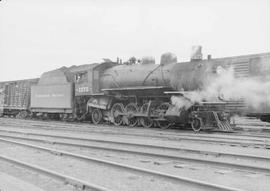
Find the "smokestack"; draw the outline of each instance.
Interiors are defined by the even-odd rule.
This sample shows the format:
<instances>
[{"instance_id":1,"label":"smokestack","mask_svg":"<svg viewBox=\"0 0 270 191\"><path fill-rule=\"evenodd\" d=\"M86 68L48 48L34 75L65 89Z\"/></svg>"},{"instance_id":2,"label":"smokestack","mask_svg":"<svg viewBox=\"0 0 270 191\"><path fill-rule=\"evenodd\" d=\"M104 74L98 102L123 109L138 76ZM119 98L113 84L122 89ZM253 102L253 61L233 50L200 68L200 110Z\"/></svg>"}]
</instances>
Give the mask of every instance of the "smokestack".
<instances>
[{"instance_id":1,"label":"smokestack","mask_svg":"<svg viewBox=\"0 0 270 191\"><path fill-rule=\"evenodd\" d=\"M202 60L202 46L197 46L199 45L195 46L192 46L191 61Z\"/></svg>"}]
</instances>

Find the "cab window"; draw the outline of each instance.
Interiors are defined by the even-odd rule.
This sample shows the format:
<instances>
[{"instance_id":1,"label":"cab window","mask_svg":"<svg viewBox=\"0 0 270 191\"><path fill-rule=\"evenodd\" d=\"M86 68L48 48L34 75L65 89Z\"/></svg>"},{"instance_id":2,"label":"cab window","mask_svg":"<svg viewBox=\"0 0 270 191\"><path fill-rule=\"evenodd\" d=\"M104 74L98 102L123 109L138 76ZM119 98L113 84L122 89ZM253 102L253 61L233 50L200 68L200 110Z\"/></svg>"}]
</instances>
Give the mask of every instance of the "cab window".
<instances>
[{"instance_id":1,"label":"cab window","mask_svg":"<svg viewBox=\"0 0 270 191\"><path fill-rule=\"evenodd\" d=\"M84 73L78 73L75 75L75 79L76 83L80 83L88 81L87 80L87 72L82 72Z\"/></svg>"}]
</instances>

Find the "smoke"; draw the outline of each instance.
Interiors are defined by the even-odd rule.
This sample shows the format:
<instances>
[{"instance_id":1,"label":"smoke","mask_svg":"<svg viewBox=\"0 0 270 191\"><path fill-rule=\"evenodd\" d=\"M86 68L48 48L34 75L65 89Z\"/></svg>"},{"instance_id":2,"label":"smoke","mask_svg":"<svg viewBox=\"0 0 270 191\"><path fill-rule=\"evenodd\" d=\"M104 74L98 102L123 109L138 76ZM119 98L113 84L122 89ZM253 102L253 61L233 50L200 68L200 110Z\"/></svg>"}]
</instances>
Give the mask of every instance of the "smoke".
<instances>
[{"instance_id":1,"label":"smoke","mask_svg":"<svg viewBox=\"0 0 270 191\"><path fill-rule=\"evenodd\" d=\"M193 104L193 102L189 99L185 97L181 96L172 96L171 99L172 105L176 106L179 110L180 109L184 108L186 110L192 106Z\"/></svg>"},{"instance_id":2,"label":"smoke","mask_svg":"<svg viewBox=\"0 0 270 191\"><path fill-rule=\"evenodd\" d=\"M219 75L209 83L206 87L205 92L201 92L213 96L218 96L226 100L238 100L242 98L244 99L247 105L255 109L257 109L263 105L270 106L270 82L269 78L261 77L238 78L234 78L234 71L232 67L224 71L224 69L219 71Z\"/></svg>"},{"instance_id":3,"label":"smoke","mask_svg":"<svg viewBox=\"0 0 270 191\"><path fill-rule=\"evenodd\" d=\"M244 100L248 107L250 107L254 109L258 109L264 107L270 107L270 76L259 77L239 78L235 78L234 71L232 67L226 69L221 68L217 71L217 75L209 77L204 87L201 91L195 91L189 92L185 95L188 99L177 96L172 97L172 102L179 107L186 107L190 106L195 103L201 103L204 101L212 102L217 101L228 101L244 99ZM187 104L188 101L191 104Z\"/></svg>"}]
</instances>

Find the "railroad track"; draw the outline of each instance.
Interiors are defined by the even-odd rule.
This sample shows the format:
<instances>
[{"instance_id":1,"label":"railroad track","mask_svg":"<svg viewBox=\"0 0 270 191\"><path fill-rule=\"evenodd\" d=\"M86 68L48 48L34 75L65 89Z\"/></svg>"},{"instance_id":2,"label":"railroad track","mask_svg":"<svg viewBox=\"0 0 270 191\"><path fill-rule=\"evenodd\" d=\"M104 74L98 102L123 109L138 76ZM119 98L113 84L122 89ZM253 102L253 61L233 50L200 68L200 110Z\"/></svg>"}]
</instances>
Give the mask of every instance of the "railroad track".
<instances>
[{"instance_id":1,"label":"railroad track","mask_svg":"<svg viewBox=\"0 0 270 191\"><path fill-rule=\"evenodd\" d=\"M187 141L200 142L210 144L229 145L233 146L248 147L261 148L270 149L270 139L254 138L255 137L250 138L250 136L241 138L238 137L226 136L203 134L186 133L176 134L178 135L172 134L166 134L164 135L152 133L151 134L141 133L135 133L116 131L106 131L97 129L85 130L79 130L76 128L72 129L68 128L69 129L63 128L56 128L58 127L50 129L46 128L38 128L39 129L48 130L59 131L76 132L94 134L98 134L115 135L120 136L118 135L128 136L153 138L164 139L175 141ZM16 127L14 128L27 129L25 128L37 130L37 128L30 127ZM0 132L7 131L12 132L12 130L8 130L5 128L1 128L0 126Z\"/></svg>"},{"instance_id":2,"label":"railroad track","mask_svg":"<svg viewBox=\"0 0 270 191\"><path fill-rule=\"evenodd\" d=\"M240 189L229 187L198 180L180 176L176 176L156 171L127 165L109 161L91 157L73 153L61 150L58 150L46 147L43 147L31 144L24 143L16 141L1 139L1 141L9 144L13 144L50 153L51 154L59 156L64 156L88 162L92 162L107 165L116 168L129 171L152 176L164 179L182 185L183 183L203 190L214 190L235 191L239 191ZM32 170L63 181L68 182L73 185L80 188L85 189L89 188L89 189L101 191L105 191L111 190L98 185L97 185L72 177L65 175L55 171L52 171L42 167L14 159L6 156L0 155L0 159L19 166Z\"/></svg>"},{"instance_id":3,"label":"railroad track","mask_svg":"<svg viewBox=\"0 0 270 191\"><path fill-rule=\"evenodd\" d=\"M266 137L256 137L242 135L232 136L226 139L226 135L221 137L219 134L210 134L201 133L197 134L184 132L180 137L163 131L158 130L140 129L151 132L155 132L150 135L146 135L137 131L133 129L127 129L129 132L116 132L124 129L120 128L116 128L111 131L111 127L99 130L98 126L90 126L90 129L84 128L86 129L75 128L70 125L66 129L66 126L56 127L56 124L50 124L49 128L44 124L32 127L29 124L22 128L18 126L16 127L6 128L0 127L0 142L5 142L9 144L14 144L18 145L23 144L28 144L33 141L39 144L32 146L40 147L38 145L42 144L60 147L73 147L78 151L82 148L89 150L91 149L119 153L153 157L162 159L188 162L208 165L212 167L221 167L238 170L249 173L252 172L256 172L266 174L270 174L269 165L267 167L255 165L246 165L242 163L238 164L234 162L218 161L213 161L200 158L187 157L186 153L191 153L203 156L214 156L218 158L224 158L228 157L238 159L269 162L269 157L245 154L207 151L175 147L168 147L148 144L130 143L125 142L85 138L81 137L67 136L51 134L56 132L61 133L71 133L75 132L99 135L120 135L126 138L131 137L155 138L159 140L167 139L166 140L186 141L205 142L203 143L217 144L221 140L221 144L242 146L246 147L248 144L262 148L268 148L268 140L260 139ZM84 186L80 181L70 180L70 183L78 187L83 188ZM54 151L45 151L53 154L67 156L58 150ZM136 149L124 149L122 145L127 145L131 147L139 147ZM171 154L164 152L152 152L155 150L165 150L171 152ZM38 148L27 146L27 147L38 150ZM108 147L108 145L117 145L114 147ZM209 190L209 188L203 187L204 190ZM204 140L210 136L210 140ZM80 143L88 141L88 144ZM43 131L46 130L46 133L39 133ZM23 140L23 142L15 141L16 140ZM248 140L251 137L253 141ZM178 156L180 152L182 156ZM217 191L221 189L213 189ZM178 151L178 155L173 153L177 153ZM208 184L208 178L206 182ZM92 185L92 183L86 182ZM98 143L99 145L93 144ZM63 141L64 139L68 141Z\"/></svg>"},{"instance_id":4,"label":"railroad track","mask_svg":"<svg viewBox=\"0 0 270 191\"><path fill-rule=\"evenodd\" d=\"M122 127L105 124L96 125L92 124L87 124L86 128L85 123L71 122L67 123L57 121L49 121L29 120L15 119L23 122L33 126L31 127L23 127L26 128L31 128L52 129L56 129L69 131L84 132L93 132L94 129L97 133L100 131L99 128L102 127L102 133L113 134L134 135L145 136L147 135L136 132L142 130L146 131L146 130L151 132L151 134L155 133L156 135L151 136L151 137L155 136L159 138L166 136L175 137L175 138L180 137L185 135L191 137L201 137L214 138L218 136L222 139L243 141L247 140L251 138L253 139L260 138L270 139L270 135L268 136L264 134L260 133L251 133L241 132L237 131L228 133L213 132L197 132L195 133L191 131L180 129L170 129L166 131L159 129L154 128L148 129L143 129L139 127ZM9 118L7 123L2 123L9 126L13 125ZM121 128L124 128L129 132L121 133ZM18 127L23 124L12 123ZM74 124L77 126L74 129ZM50 123L52 122L55 124Z\"/></svg>"},{"instance_id":5,"label":"railroad track","mask_svg":"<svg viewBox=\"0 0 270 191\"><path fill-rule=\"evenodd\" d=\"M147 144L130 142L126 142L106 140L83 138L71 136L54 135L50 134L17 132L12 131L12 135L4 134L0 134L0 137L4 138L38 142L44 143L48 143L56 145L69 146L80 148L96 149L108 151L141 155L146 156L157 157L165 159L170 159L182 161L193 162L201 164L205 164L213 166L224 167L228 168L254 172L258 172L270 174L270 169L266 166L252 165L243 163L243 160L248 160L266 162L270 162L270 157L245 154L231 153L227 152L192 149L177 147L160 146L156 145ZM226 158L233 159L232 161L221 160L217 160L217 156L222 159ZM199 156L213 156L213 158L202 158ZM186 156L187 153L196 154L196 156ZM0 141L9 141L6 139L0 139ZM77 143L82 141L88 143ZM53 140L47 139L49 138L53 138ZM237 161L238 159L242 159L241 161ZM96 146L95 143L100 143ZM183 153L181 156L179 152ZM27 136L20 136L25 135Z\"/></svg>"},{"instance_id":6,"label":"railroad track","mask_svg":"<svg viewBox=\"0 0 270 191\"><path fill-rule=\"evenodd\" d=\"M73 185L75 187L81 189L90 189L96 191L111 191L111 190L98 185L81 180L73 177L62 174L58 172L47 169L40 166L35 165L22 161L9 157L2 155L0 155L0 160L5 161L14 165L22 167L28 170L34 171L35 172L39 174L43 174L50 177L63 182L67 184Z\"/></svg>"},{"instance_id":7,"label":"railroad track","mask_svg":"<svg viewBox=\"0 0 270 191\"><path fill-rule=\"evenodd\" d=\"M109 124L100 124L96 125L91 123L83 122L65 122L50 120L45 121L30 119L14 119L16 120L9 118L1 118L4 119L0 122L3 124L8 125L14 124L15 125L21 125L20 121L21 122L25 124L32 125L36 127L42 127L46 126L48 128L52 127L53 128L69 128L73 129L74 125L81 128L86 129L84 130L91 128L97 128L102 127L103 129L107 129L109 130L115 128L123 128L131 130L140 130L143 128L139 127L120 126L116 126ZM161 132L166 132L179 133L188 132L192 134L194 132L190 130L173 128L171 129L166 129L166 131L163 130L158 128L151 128L151 130ZM211 131L203 132L205 131L197 132L195 133L197 134L221 134L223 135L228 134L232 135L235 134L239 135L240 132L243 132L241 131L237 131L233 132L222 132L222 133L218 131ZM78 130L78 127L74 129ZM15 122L19 121L19 123Z\"/></svg>"}]
</instances>

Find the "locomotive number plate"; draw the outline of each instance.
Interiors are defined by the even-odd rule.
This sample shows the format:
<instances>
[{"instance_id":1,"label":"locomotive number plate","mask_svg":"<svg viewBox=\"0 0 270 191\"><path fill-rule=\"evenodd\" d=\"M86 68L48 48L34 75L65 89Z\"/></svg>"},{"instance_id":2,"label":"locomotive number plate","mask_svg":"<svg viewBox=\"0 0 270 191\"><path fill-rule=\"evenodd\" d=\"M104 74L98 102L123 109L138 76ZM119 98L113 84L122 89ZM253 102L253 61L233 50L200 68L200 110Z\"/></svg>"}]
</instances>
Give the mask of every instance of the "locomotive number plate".
<instances>
[{"instance_id":1,"label":"locomotive number plate","mask_svg":"<svg viewBox=\"0 0 270 191\"><path fill-rule=\"evenodd\" d=\"M78 90L78 92L82 93L87 92L89 92L89 87L79 87Z\"/></svg>"}]
</instances>

